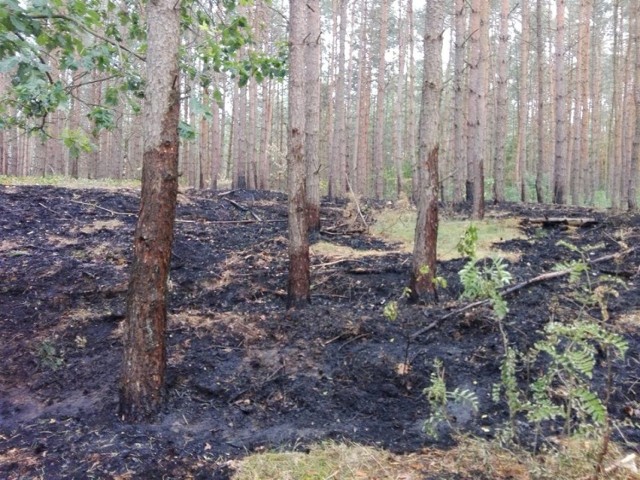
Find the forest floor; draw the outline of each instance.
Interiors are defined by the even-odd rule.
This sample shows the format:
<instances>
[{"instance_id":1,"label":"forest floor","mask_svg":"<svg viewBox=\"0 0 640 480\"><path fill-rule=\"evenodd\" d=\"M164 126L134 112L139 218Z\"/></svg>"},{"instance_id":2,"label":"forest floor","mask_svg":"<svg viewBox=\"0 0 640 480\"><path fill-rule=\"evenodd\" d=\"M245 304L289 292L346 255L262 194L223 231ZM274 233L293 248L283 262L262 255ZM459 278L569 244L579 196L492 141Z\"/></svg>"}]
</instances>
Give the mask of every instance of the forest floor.
<instances>
[{"instance_id":1,"label":"forest floor","mask_svg":"<svg viewBox=\"0 0 640 480\"><path fill-rule=\"evenodd\" d=\"M495 436L507 417L506 405L491 401L492 384L499 381L503 339L489 307L480 307L439 321L461 304L458 272L464 264L462 258L439 263L439 272L448 282L435 306L411 306L400 302L399 318L393 322L382 316L385 303L399 299L408 276L410 257L396 246L363 233L356 210L345 205L323 204L321 241L360 252L350 258L336 256L325 248L312 256L312 305L304 310L286 311L287 245L287 209L284 195L265 192L187 192L179 196L168 319L168 389L166 406L154 425L127 425L116 416L127 274L139 195L134 190L76 189L35 186L0 186L0 478L7 478L230 478L235 459L267 448L304 450L320 440L351 441L399 452L416 452L435 443L421 429L430 412L423 390L429 384L435 358L443 360L448 388L469 389L479 397L479 413L460 407L451 415L455 428L487 439ZM507 266L516 284L551 270L556 263L580 258L574 251L556 244L560 239L589 249L589 259L610 255L640 244L640 216L615 216L579 208L531 205L506 205L489 209L489 215L528 217L554 216L593 217L597 222L583 228L523 225L526 238L504 242L499 248L515 254ZM609 322L631 345L625 358L613 366L614 387L608 409L620 425L615 434L637 452L640 432L630 424L640 421L640 251L634 249L624 256L592 265L592 280L609 275L626 282L608 300ZM507 332L520 352L532 347L548 320L572 316L577 310L600 318L599 306L579 307L565 277L533 284L508 296ZM452 441L446 430L438 445L445 447ZM377 208L369 205L363 213L369 220ZM412 335L432 323L432 328L413 339Z\"/></svg>"}]
</instances>

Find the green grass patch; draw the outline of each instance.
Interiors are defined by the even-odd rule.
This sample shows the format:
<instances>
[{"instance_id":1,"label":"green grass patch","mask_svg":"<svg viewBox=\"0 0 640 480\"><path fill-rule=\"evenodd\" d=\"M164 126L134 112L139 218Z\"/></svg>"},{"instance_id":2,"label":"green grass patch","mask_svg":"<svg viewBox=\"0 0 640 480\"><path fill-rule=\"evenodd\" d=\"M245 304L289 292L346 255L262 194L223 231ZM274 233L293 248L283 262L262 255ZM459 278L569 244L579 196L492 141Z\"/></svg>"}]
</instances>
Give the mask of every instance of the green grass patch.
<instances>
[{"instance_id":1,"label":"green grass patch","mask_svg":"<svg viewBox=\"0 0 640 480\"><path fill-rule=\"evenodd\" d=\"M294 452L269 452L254 454L244 458L239 463L237 471L233 476L233 480L314 480L337 479L345 480L356 479L384 479L417 478L409 475L411 470L395 460L395 456L389 452L380 449L359 445L351 445L326 442L311 447L308 453Z\"/></svg>"},{"instance_id":2,"label":"green grass patch","mask_svg":"<svg viewBox=\"0 0 640 480\"><path fill-rule=\"evenodd\" d=\"M481 221L457 220L449 220L445 219L440 221L438 240L438 256L441 261L459 257L456 246L467 228L472 222L478 229L478 257L488 256L500 250L493 245L502 241L519 238L525 238L519 227L519 218L487 218ZM405 251L411 252L413 248L413 243L415 231L416 212L409 210L398 210L386 209L376 215L376 221L370 231L388 241L400 243Z\"/></svg>"},{"instance_id":3,"label":"green grass patch","mask_svg":"<svg viewBox=\"0 0 640 480\"><path fill-rule=\"evenodd\" d=\"M581 480L593 478L598 456L601 449L601 440L577 436L558 440L556 447L536 455L515 446L509 449L494 441L465 437L459 438L458 444L450 449L426 448L417 453L396 455L384 450L355 444L322 443L311 447L308 453L292 452L265 452L250 455L235 463L236 473L232 476L232 480L326 480L330 479L351 480L361 479L400 480L423 478L476 478L481 475L496 480L523 480L546 479ZM621 445L611 442L602 465L606 473L598 477L610 480L637 479L638 475L634 473L637 460L633 454L629 455Z\"/></svg>"}]
</instances>

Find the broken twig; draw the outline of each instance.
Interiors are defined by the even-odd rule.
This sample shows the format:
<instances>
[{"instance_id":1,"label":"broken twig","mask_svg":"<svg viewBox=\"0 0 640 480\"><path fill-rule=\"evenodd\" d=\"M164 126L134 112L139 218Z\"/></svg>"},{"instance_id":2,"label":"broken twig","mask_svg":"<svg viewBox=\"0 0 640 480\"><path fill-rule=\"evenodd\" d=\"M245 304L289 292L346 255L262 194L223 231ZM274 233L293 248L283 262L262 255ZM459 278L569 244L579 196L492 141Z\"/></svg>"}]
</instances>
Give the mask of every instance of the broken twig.
<instances>
[{"instance_id":1,"label":"broken twig","mask_svg":"<svg viewBox=\"0 0 640 480\"><path fill-rule=\"evenodd\" d=\"M547 272L507 288L502 289L499 294L505 296L529 286L538 283L569 275L573 269L565 269L559 271ZM474 308L484 305L489 304L490 299L483 299L471 303L452 311L436 320L412 334L411 336L412 340L436 327L442 322L447 319ZM587 264L592 265L610 260L614 260L624 256L636 250L636 247L631 247L619 252L588 261Z\"/></svg>"}]
</instances>

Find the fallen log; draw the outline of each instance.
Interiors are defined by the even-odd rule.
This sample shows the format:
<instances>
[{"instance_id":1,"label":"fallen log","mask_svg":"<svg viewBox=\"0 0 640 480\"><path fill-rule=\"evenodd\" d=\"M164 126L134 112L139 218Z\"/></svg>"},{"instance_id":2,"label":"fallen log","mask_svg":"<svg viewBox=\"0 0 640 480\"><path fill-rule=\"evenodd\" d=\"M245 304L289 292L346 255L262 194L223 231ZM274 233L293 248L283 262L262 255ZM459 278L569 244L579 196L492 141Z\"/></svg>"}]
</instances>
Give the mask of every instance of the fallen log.
<instances>
[{"instance_id":1,"label":"fallen log","mask_svg":"<svg viewBox=\"0 0 640 480\"><path fill-rule=\"evenodd\" d=\"M499 291L502 296L506 296L510 294L534 284L554 279L568 275L572 272L571 268L562 270L544 273L530 279L509 287L505 287ZM428 325L420 329L412 334L410 338L414 339L423 334L437 327L442 322L447 319L474 308L485 305L490 304L490 299L483 299L468 304L452 311L440 318L435 320ZM616 253L607 255L588 261L587 264L592 265L603 262L620 258L636 250L638 247L632 247Z\"/></svg>"},{"instance_id":2,"label":"fallen log","mask_svg":"<svg viewBox=\"0 0 640 480\"><path fill-rule=\"evenodd\" d=\"M550 227L559 225L579 227L585 227L595 225L599 221L592 217L584 217L580 218L570 217L542 217L540 218L527 218L523 220L524 223L539 224L545 227Z\"/></svg>"}]
</instances>

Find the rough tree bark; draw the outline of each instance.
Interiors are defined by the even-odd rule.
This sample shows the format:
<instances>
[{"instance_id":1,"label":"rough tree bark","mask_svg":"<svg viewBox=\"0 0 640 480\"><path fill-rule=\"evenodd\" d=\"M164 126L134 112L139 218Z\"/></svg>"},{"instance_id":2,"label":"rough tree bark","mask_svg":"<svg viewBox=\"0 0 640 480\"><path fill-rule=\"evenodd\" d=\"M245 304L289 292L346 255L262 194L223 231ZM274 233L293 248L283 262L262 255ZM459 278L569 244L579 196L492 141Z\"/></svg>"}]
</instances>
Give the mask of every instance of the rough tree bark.
<instances>
[{"instance_id":1,"label":"rough tree bark","mask_svg":"<svg viewBox=\"0 0 640 480\"><path fill-rule=\"evenodd\" d=\"M393 160L396 179L396 198L399 197L402 191L402 165L404 157L404 148L402 132L403 131L402 110L405 101L404 94L405 60L405 28L402 17L403 11L403 7L402 0L398 0L398 75L397 79L395 101L393 107L393 117L395 124L393 128L392 144L393 146Z\"/></svg>"},{"instance_id":2,"label":"rough tree bark","mask_svg":"<svg viewBox=\"0 0 640 480\"><path fill-rule=\"evenodd\" d=\"M144 122L145 132L141 205L134 237L134 255L127 298L127 310L124 334L124 354L120 394L119 413L124 420L130 422L149 421L158 411L164 398L166 358L165 339L167 282L170 264L178 182L178 156L179 88L178 53L180 38L179 11L181 2L174 0L153 0L148 3L147 12L148 38L147 65L147 82L145 90Z\"/></svg>"},{"instance_id":3,"label":"rough tree bark","mask_svg":"<svg viewBox=\"0 0 640 480\"><path fill-rule=\"evenodd\" d=\"M288 307L301 307L308 303L310 298L310 268L307 218L305 212L305 173L304 150L305 129L304 42L306 34L306 3L299 0L290 0L289 41L289 103L288 126L288 197L289 227L289 262Z\"/></svg>"},{"instance_id":4,"label":"rough tree bark","mask_svg":"<svg viewBox=\"0 0 640 480\"><path fill-rule=\"evenodd\" d=\"M529 18L529 7L528 0L521 0L521 20L520 57L520 63L518 87L518 128L517 143L516 178L516 183L520 188L520 195L521 201L526 201L526 174L527 152L527 125L529 106L529 90L528 81L529 71L528 66L530 45L529 44L530 31Z\"/></svg>"},{"instance_id":5,"label":"rough tree bark","mask_svg":"<svg viewBox=\"0 0 640 480\"><path fill-rule=\"evenodd\" d=\"M424 44L425 56L421 111L419 125L419 155L417 168L418 178L418 213L415 234L414 249L409 283L410 297L413 301L421 301L435 300L436 250L438 226L438 191L439 187L438 174L439 133L440 116L439 108L442 86L442 57L444 10L441 0L430 0L427 4L427 20L425 25Z\"/></svg>"},{"instance_id":6,"label":"rough tree bark","mask_svg":"<svg viewBox=\"0 0 640 480\"><path fill-rule=\"evenodd\" d=\"M537 104L537 150L536 173L535 187L536 193L536 199L538 203L544 203L543 181L545 160L544 162L544 144L545 138L544 125L546 110L545 112L544 79L544 45L542 31L542 0L536 0L536 56L537 96L536 100Z\"/></svg>"},{"instance_id":7,"label":"rough tree bark","mask_svg":"<svg viewBox=\"0 0 640 480\"><path fill-rule=\"evenodd\" d=\"M466 25L465 18L465 0L455 0L455 32L454 55L454 75L453 79L454 85L454 111L453 115L454 131L454 156L455 172L454 176L455 180L454 185L454 203L461 203L470 191L470 187L464 188L468 180L467 176L466 147L466 138L464 101L465 95L463 88L464 82Z\"/></svg>"},{"instance_id":8,"label":"rough tree bark","mask_svg":"<svg viewBox=\"0 0 640 480\"><path fill-rule=\"evenodd\" d=\"M473 178L472 218L481 220L484 216L484 139L486 130L485 113L485 95L483 78L486 66L486 59L484 58L482 45L484 33L487 27L486 20L483 16L485 8L483 0L472 0L471 7L469 64L469 99L467 125L468 132L467 159L471 166Z\"/></svg>"},{"instance_id":9,"label":"rough tree bark","mask_svg":"<svg viewBox=\"0 0 640 480\"><path fill-rule=\"evenodd\" d=\"M507 55L509 38L508 21L510 6L509 0L501 0L499 41L497 59L497 72L496 81L497 89L496 96L497 110L495 132L494 182L493 189L493 194L494 202L499 203L504 202L505 198L504 169L505 171L505 146L507 138L508 96Z\"/></svg>"},{"instance_id":10,"label":"rough tree bark","mask_svg":"<svg viewBox=\"0 0 640 480\"><path fill-rule=\"evenodd\" d=\"M635 7L635 13L633 16L635 24L634 35L634 90L635 118L634 135L631 159L631 170L628 182L628 209L634 211L638 211L638 191L637 193L640 161L639 159L640 155L640 21L638 18L640 15L640 2L636 2Z\"/></svg>"},{"instance_id":11,"label":"rough tree bark","mask_svg":"<svg viewBox=\"0 0 640 480\"><path fill-rule=\"evenodd\" d=\"M386 63L385 54L387 47L387 41L389 17L389 0L381 0L380 7L380 27L379 54L376 79L377 83L376 112L375 134L374 141L374 157L373 161L374 171L374 191L376 199L382 199L384 194L384 115L386 78L385 77L385 69Z\"/></svg>"},{"instance_id":12,"label":"rough tree bark","mask_svg":"<svg viewBox=\"0 0 640 480\"><path fill-rule=\"evenodd\" d=\"M345 120L345 91L346 87L345 82L346 64L345 60L346 56L345 50L347 27L347 12L348 0L338 0L340 7L338 74L336 80L335 105L334 128L334 135L332 148L331 165L329 176L329 198L344 198L346 191L346 143Z\"/></svg>"},{"instance_id":13,"label":"rough tree bark","mask_svg":"<svg viewBox=\"0 0 640 480\"><path fill-rule=\"evenodd\" d=\"M562 204L566 204L568 199L567 190L568 184L566 154L566 94L567 88L565 74L564 56L565 4L564 0L557 0L556 5L556 18L555 49L554 53L555 59L555 69L554 73L555 77L555 118L556 126L555 130L554 177L554 188L553 199L554 203Z\"/></svg>"},{"instance_id":14,"label":"rough tree bark","mask_svg":"<svg viewBox=\"0 0 640 480\"><path fill-rule=\"evenodd\" d=\"M306 169L306 207L309 232L316 232L320 231L320 167L319 144L320 116L320 85L321 63L321 27L320 4L319 0L307 0L307 32L305 46L306 81L305 85L306 109L305 161Z\"/></svg>"}]
</instances>

